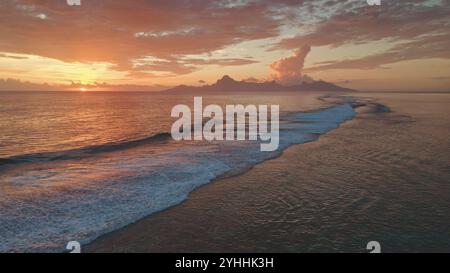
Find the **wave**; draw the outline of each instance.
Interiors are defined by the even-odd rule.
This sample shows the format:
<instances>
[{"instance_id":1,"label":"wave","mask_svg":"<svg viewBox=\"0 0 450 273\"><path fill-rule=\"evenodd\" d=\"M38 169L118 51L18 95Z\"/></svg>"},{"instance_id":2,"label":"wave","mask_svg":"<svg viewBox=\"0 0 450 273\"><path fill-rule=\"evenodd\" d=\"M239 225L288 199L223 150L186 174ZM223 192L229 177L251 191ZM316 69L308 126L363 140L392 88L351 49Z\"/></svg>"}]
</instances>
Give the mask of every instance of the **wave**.
<instances>
[{"instance_id":1,"label":"wave","mask_svg":"<svg viewBox=\"0 0 450 273\"><path fill-rule=\"evenodd\" d=\"M33 181L28 186L34 189L41 187L45 188L44 198L39 198L35 193L30 200L15 200L0 191L0 199L7 205L6 209L0 209L0 218L5 229L0 229L0 237L5 238L0 245L0 252L22 251L33 252L62 252L66 243L73 239L85 244L108 232L118 229L152 214L176 205L184 201L193 190L225 175L241 173L264 161L278 156L286 149L292 145L315 141L322 135L338 127L346 121L354 118L356 114L354 101L348 100L323 109L309 112L293 113L282 117L280 122L279 149L274 152L260 152L260 141L228 141L191 143L160 154L147 154L144 149L123 156L109 157L103 161L100 159L89 162L90 171L83 170L49 170L44 174L40 173L39 178L31 174L22 173L14 177L15 181ZM93 154L120 150L166 140L171 136L167 132L138 140L95 146L57 154L53 153L45 154L44 158L54 159L72 157L80 153ZM120 175L115 177L107 176L103 181L92 181L91 173L106 170L120 171ZM67 181L71 187L63 192L59 191L49 197L47 188L62 181ZM25 157L37 160L42 158L42 154ZM82 182L78 189L74 180Z\"/></svg>"},{"instance_id":2,"label":"wave","mask_svg":"<svg viewBox=\"0 0 450 273\"><path fill-rule=\"evenodd\" d=\"M151 136L139 139L120 142L114 142L98 145L89 146L76 149L52 152L47 152L21 155L4 158L0 158L0 166L7 165L35 162L76 159L85 157L86 156L94 155L102 153L114 152L124 150L158 142L167 141L171 139L171 134L167 132L163 132Z\"/></svg>"},{"instance_id":3,"label":"wave","mask_svg":"<svg viewBox=\"0 0 450 273\"><path fill-rule=\"evenodd\" d=\"M171 134L168 132L162 132L145 138L133 140L114 142L68 150L48 152L36 153L13 156L5 158L0 158L0 166L28 163L63 160L80 159L85 157L104 153L115 152L155 143L169 141L171 140ZM355 109L362 108L364 109L357 112L372 113L383 113L390 112L390 110L387 106L367 100L355 100L353 97L347 96L326 95L318 98L323 101L344 103L349 105ZM310 115L316 112L326 111L333 106L322 109L318 109L304 113L302 112L303 115ZM306 122L301 117L297 122Z\"/></svg>"}]
</instances>

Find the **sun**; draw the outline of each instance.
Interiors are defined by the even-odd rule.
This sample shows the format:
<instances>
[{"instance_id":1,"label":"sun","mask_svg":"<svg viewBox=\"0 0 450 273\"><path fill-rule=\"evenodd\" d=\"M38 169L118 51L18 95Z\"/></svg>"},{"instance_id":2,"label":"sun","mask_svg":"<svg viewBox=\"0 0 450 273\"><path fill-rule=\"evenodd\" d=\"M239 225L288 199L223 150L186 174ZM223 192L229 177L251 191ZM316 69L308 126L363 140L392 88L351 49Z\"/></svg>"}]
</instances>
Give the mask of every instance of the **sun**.
<instances>
[{"instance_id":1,"label":"sun","mask_svg":"<svg viewBox=\"0 0 450 273\"><path fill-rule=\"evenodd\" d=\"M83 87L79 89L81 92L87 92L88 90L89 89Z\"/></svg>"}]
</instances>

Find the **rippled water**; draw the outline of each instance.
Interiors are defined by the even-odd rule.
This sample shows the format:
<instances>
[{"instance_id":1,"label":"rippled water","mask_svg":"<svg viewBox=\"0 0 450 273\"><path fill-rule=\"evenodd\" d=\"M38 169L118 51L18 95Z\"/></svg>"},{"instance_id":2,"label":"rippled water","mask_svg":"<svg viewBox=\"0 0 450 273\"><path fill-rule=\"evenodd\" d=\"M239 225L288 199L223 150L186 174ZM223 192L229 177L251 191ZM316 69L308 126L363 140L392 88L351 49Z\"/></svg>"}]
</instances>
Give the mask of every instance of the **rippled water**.
<instances>
[{"instance_id":1,"label":"rippled water","mask_svg":"<svg viewBox=\"0 0 450 273\"><path fill-rule=\"evenodd\" d=\"M192 106L193 96L174 96L140 93L0 93L0 220L0 251L63 251L66 242L73 240L87 242L101 235L181 202L196 188L226 173L240 172L277 155L289 145L317 140L320 135L341 126L339 130L322 136L320 141L296 147L278 159L259 165L247 174L230 179L226 185L218 183L204 189L205 194L196 199L196 195L184 206L151 218L157 221L143 232L135 232L124 241L115 245L127 248L133 235L139 243L148 231L152 233L152 242L134 245L142 251L364 251L367 240L380 240L385 251L444 251L449 249L450 190L449 159L449 95L442 94L357 94L360 98L350 104L350 98L329 97L317 101L318 94L251 94L215 95L204 98L204 104L280 104L282 112L280 150L274 153L260 153L258 142L173 142L167 134L173 121L170 117L170 109L179 102Z\"/></svg>"},{"instance_id":2,"label":"rippled water","mask_svg":"<svg viewBox=\"0 0 450 273\"><path fill-rule=\"evenodd\" d=\"M182 202L192 190L223 174L239 172L267 159L276 156L289 145L316 140L319 135L336 128L344 121L352 118L355 113L351 105L342 101L338 103L317 100L318 94L310 93L301 95L292 93L272 95L237 94L232 96L217 95L204 98L204 104L280 104L282 112L280 140L280 149L272 153L260 153L260 143L248 141L216 142L174 142L167 133L174 119L170 118L171 107L181 103L193 106L193 96L176 96L141 93L1 93L0 120L1 135L0 166L0 235L3 239L0 245L0 251L63 251L66 242L73 240L87 242L100 235L128 224L150 214Z\"/></svg>"},{"instance_id":3,"label":"rippled water","mask_svg":"<svg viewBox=\"0 0 450 273\"><path fill-rule=\"evenodd\" d=\"M88 251L213 252L367 252L366 246L369 241L379 241L383 252L450 252L450 94L417 94L359 93L358 96L388 106L391 112L375 111L380 105L356 108L358 115L338 129L322 136L319 141L290 147L280 158L262 163L243 175L218 181L193 193L186 202L175 208L145 219L127 228L100 239L89 247Z\"/></svg>"}]
</instances>

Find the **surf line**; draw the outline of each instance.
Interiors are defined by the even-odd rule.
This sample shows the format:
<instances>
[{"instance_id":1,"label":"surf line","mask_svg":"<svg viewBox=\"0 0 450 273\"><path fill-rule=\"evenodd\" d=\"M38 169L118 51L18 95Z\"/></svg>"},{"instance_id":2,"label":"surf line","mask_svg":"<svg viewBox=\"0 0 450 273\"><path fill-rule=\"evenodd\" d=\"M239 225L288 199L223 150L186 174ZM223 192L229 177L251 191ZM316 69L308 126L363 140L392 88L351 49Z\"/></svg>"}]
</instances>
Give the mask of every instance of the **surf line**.
<instances>
[{"instance_id":1,"label":"surf line","mask_svg":"<svg viewBox=\"0 0 450 273\"><path fill-rule=\"evenodd\" d=\"M261 141L260 150L264 152L269 152L277 150L279 146L279 105L270 105L270 120L269 117L269 105L246 105L225 105L225 119L224 112L221 106L213 104L203 107L203 97L194 97L194 111L187 105L180 104L173 107L171 113L171 117L179 119L174 122L171 129L172 138L176 141L186 140L229 141L239 141L246 140ZM224 137L224 126L226 136ZM204 124L204 119L208 119ZM192 118L194 122L192 125Z\"/></svg>"}]
</instances>

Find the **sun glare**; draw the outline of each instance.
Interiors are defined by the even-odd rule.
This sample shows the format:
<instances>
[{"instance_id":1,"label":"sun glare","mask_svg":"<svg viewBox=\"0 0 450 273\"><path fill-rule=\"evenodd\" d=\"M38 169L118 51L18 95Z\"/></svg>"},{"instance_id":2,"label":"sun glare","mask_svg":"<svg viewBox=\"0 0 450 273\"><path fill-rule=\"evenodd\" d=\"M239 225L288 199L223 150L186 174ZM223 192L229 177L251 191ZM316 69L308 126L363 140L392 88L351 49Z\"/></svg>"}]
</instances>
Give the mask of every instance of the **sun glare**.
<instances>
[{"instance_id":1,"label":"sun glare","mask_svg":"<svg viewBox=\"0 0 450 273\"><path fill-rule=\"evenodd\" d=\"M79 90L82 92L86 92L89 90L86 88L80 88Z\"/></svg>"}]
</instances>

